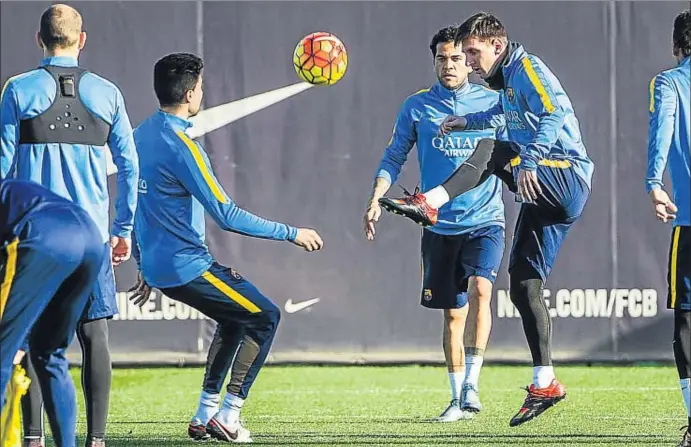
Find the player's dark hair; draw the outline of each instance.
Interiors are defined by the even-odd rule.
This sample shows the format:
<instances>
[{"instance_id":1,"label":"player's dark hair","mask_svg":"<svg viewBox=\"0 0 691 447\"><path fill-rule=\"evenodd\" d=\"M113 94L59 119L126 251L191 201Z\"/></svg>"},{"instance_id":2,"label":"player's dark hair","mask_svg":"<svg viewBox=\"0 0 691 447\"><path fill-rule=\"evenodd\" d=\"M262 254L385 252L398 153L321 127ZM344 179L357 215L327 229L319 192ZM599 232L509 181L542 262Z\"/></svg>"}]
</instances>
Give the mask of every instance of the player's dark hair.
<instances>
[{"instance_id":1,"label":"player's dark hair","mask_svg":"<svg viewBox=\"0 0 691 447\"><path fill-rule=\"evenodd\" d=\"M203 60L194 54L186 53L174 53L166 56L157 61L154 68L154 89L159 103L162 107L179 105L184 103L186 93L190 90L194 89L200 77L203 67Z\"/></svg>"},{"instance_id":2,"label":"player's dark hair","mask_svg":"<svg viewBox=\"0 0 691 447\"><path fill-rule=\"evenodd\" d=\"M436 58L437 46L440 43L444 43L453 42L457 31L457 26L447 26L447 27L440 29L432 38L430 45L430 49L434 58L435 56Z\"/></svg>"},{"instance_id":3,"label":"player's dark hair","mask_svg":"<svg viewBox=\"0 0 691 447\"><path fill-rule=\"evenodd\" d=\"M455 36L455 42L458 44L469 37L473 37L480 40L486 40L498 38L507 41L508 39L508 34L506 29L500 20L495 16L486 12L479 12L469 18L460 25Z\"/></svg>"},{"instance_id":4,"label":"player's dark hair","mask_svg":"<svg viewBox=\"0 0 691 447\"><path fill-rule=\"evenodd\" d=\"M39 36L42 42L48 50L54 50L57 48L66 48L71 47L77 43L82 29L82 17L75 9L69 6L60 4L56 4L45 10L40 19L39 30Z\"/></svg>"},{"instance_id":5,"label":"player's dark hair","mask_svg":"<svg viewBox=\"0 0 691 447\"><path fill-rule=\"evenodd\" d=\"M683 56L691 56L691 10L685 10L678 15L674 21L673 40L674 49L682 52Z\"/></svg>"}]
</instances>

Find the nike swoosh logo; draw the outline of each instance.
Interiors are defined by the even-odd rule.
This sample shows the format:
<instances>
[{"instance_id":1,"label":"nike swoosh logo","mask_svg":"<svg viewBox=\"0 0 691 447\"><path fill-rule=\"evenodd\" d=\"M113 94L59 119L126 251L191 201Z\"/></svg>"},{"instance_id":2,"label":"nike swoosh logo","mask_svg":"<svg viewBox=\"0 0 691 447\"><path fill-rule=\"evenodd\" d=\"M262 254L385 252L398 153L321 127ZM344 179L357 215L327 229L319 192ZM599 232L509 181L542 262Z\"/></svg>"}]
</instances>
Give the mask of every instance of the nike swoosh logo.
<instances>
[{"instance_id":1,"label":"nike swoosh logo","mask_svg":"<svg viewBox=\"0 0 691 447\"><path fill-rule=\"evenodd\" d=\"M284 307L286 312L290 314L295 313L302 310L307 308L319 302L321 298L316 298L296 303L294 303L291 298L286 302Z\"/></svg>"},{"instance_id":2,"label":"nike swoosh logo","mask_svg":"<svg viewBox=\"0 0 691 447\"><path fill-rule=\"evenodd\" d=\"M198 138L214 130L232 123L308 89L315 85L303 82L293 84L266 92L236 100L201 111L189 120L194 124L186 132L191 139ZM117 172L117 168L113 163L111 151L106 146L107 164L107 175L111 175Z\"/></svg>"}]
</instances>

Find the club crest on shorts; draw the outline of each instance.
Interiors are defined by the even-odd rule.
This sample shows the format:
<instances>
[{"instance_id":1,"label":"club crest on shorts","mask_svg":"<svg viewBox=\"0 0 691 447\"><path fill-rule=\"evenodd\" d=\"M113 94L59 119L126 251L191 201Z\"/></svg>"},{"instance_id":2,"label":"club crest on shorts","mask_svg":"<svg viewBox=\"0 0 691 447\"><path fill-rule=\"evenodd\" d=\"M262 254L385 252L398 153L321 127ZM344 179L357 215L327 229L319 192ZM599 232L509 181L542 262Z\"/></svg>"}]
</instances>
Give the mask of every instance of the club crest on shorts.
<instances>
[{"instance_id":1,"label":"club crest on shorts","mask_svg":"<svg viewBox=\"0 0 691 447\"><path fill-rule=\"evenodd\" d=\"M430 301L432 298L432 293L431 289L424 289L423 294L423 299L426 301Z\"/></svg>"}]
</instances>

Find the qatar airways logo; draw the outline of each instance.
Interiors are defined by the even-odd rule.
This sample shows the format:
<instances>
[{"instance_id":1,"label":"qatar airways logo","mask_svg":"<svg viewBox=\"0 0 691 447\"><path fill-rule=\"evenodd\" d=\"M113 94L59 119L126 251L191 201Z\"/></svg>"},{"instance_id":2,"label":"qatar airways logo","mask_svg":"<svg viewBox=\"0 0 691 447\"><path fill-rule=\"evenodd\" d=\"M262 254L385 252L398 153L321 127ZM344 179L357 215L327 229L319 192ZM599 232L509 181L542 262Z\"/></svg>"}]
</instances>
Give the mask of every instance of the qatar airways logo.
<instances>
[{"instance_id":1,"label":"qatar airways logo","mask_svg":"<svg viewBox=\"0 0 691 447\"><path fill-rule=\"evenodd\" d=\"M526 125L519 112L515 110L505 110L504 114L508 129L511 130L525 130L527 129Z\"/></svg>"},{"instance_id":2,"label":"qatar airways logo","mask_svg":"<svg viewBox=\"0 0 691 447\"><path fill-rule=\"evenodd\" d=\"M431 143L434 148L443 152L448 157L469 157L472 153L478 143L483 137L479 136L475 137L470 137L462 135L451 135L443 137L434 137Z\"/></svg>"}]
</instances>

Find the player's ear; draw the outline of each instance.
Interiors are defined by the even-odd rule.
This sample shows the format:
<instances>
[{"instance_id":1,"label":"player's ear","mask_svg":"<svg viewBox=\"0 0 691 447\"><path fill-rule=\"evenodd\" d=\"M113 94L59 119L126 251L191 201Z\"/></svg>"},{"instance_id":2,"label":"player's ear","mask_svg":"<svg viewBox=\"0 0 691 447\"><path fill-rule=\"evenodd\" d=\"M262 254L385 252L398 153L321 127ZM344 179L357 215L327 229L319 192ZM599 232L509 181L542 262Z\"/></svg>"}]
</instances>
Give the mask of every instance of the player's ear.
<instances>
[{"instance_id":1,"label":"player's ear","mask_svg":"<svg viewBox=\"0 0 691 447\"><path fill-rule=\"evenodd\" d=\"M36 32L36 40L38 47L42 50L44 50L44 45L41 38L40 33L41 32Z\"/></svg>"},{"instance_id":2,"label":"player's ear","mask_svg":"<svg viewBox=\"0 0 691 447\"><path fill-rule=\"evenodd\" d=\"M493 45L495 55L497 55L501 54L504 49L504 44L502 40L498 38L494 38L492 41L492 47Z\"/></svg>"},{"instance_id":3,"label":"player's ear","mask_svg":"<svg viewBox=\"0 0 691 447\"><path fill-rule=\"evenodd\" d=\"M83 50L84 46L85 46L86 40L87 37L86 32L82 31L79 36L78 44L78 48L80 51Z\"/></svg>"}]
</instances>

